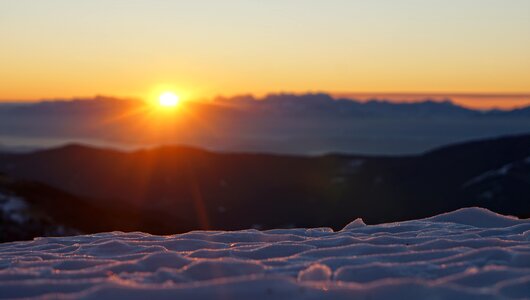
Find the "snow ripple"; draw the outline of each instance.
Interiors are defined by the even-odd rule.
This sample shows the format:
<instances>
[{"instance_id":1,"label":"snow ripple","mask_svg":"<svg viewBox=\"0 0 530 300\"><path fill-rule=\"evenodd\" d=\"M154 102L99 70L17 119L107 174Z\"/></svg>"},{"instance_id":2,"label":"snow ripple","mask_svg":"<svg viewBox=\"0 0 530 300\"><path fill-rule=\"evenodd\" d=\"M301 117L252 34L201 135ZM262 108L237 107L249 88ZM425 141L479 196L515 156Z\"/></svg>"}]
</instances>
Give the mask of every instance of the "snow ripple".
<instances>
[{"instance_id":1,"label":"snow ripple","mask_svg":"<svg viewBox=\"0 0 530 300\"><path fill-rule=\"evenodd\" d=\"M267 231L247 230L233 232L211 231L197 231L173 236L158 236L141 233L113 232L70 237L38 238L32 241L0 244L0 298L127 299L322 299L475 299L524 298L530 296L530 221L499 215L480 208L468 208L426 219L367 226L359 218L337 233L328 228L271 230Z\"/></svg>"}]
</instances>

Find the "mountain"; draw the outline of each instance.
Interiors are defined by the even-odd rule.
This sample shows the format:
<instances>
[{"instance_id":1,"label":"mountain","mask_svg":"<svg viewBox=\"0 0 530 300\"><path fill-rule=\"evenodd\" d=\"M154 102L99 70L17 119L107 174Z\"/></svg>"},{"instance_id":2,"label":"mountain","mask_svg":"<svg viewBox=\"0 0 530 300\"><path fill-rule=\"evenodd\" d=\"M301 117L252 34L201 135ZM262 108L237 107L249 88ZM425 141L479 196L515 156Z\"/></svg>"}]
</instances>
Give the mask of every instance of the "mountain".
<instances>
[{"instance_id":1,"label":"mountain","mask_svg":"<svg viewBox=\"0 0 530 300\"><path fill-rule=\"evenodd\" d=\"M74 226L82 230L110 230L102 227L108 226L114 229L136 229L153 233L180 232L191 229L224 229L328 226L339 229L351 220L360 217L370 224L420 218L465 207L478 206L487 208L503 214L530 217L530 182L530 134L459 144L441 148L417 156L362 156L338 154L319 156L298 156L259 154L218 153L187 147L166 147L130 152L125 152L75 145L30 153L0 154L0 171L17 180L35 182L62 191L73 199L54 203L62 209L80 209L83 205L100 211L89 213L72 213L71 216L88 215L101 220L99 228ZM112 224L112 215L126 214L118 224ZM131 227L129 221L145 219L152 221Z\"/></svg>"},{"instance_id":2,"label":"mountain","mask_svg":"<svg viewBox=\"0 0 530 300\"><path fill-rule=\"evenodd\" d=\"M261 99L254 98L253 96L243 96L231 98L224 98L220 97L214 100L214 103L222 103L226 105L233 105L245 108L268 113L288 115L292 116L301 114L305 116L361 117L379 117L386 116L397 117L405 115L410 117L419 116L470 116L488 113L465 108L457 105L448 100L444 101L435 101L428 99L421 102L413 103L402 103L376 99L363 102L352 99L343 98L335 99L330 95L322 93L318 94L304 94L300 95L290 94L270 94Z\"/></svg>"},{"instance_id":3,"label":"mountain","mask_svg":"<svg viewBox=\"0 0 530 300\"><path fill-rule=\"evenodd\" d=\"M455 104L449 100L443 101L426 100L418 103L398 103L387 100L375 99L363 102L352 99L336 99L327 94L273 94L260 98L245 96L222 98L199 102L188 101L172 113L160 113L153 106L138 100L97 97L93 99L77 99L70 101L48 101L37 103L0 105L0 143L9 146L30 146L34 148L55 146L73 142L77 142L132 149L170 144L187 145L214 151L257 152L303 155L323 154L333 152L364 153L374 155L407 155L421 153L440 146L463 142L469 140L530 133L530 108L485 111L466 108Z\"/></svg>"},{"instance_id":4,"label":"mountain","mask_svg":"<svg viewBox=\"0 0 530 300\"><path fill-rule=\"evenodd\" d=\"M0 174L0 229L0 243L10 241L31 239L35 237L71 235L85 233L93 233L108 230L117 230L134 231L145 230L167 234L186 231L193 229L192 225L176 219L168 220L160 219L165 215L161 213L148 213L129 209L125 206L115 207L111 204L95 205L93 200L76 196L38 182L15 179L4 174Z\"/></svg>"},{"instance_id":5,"label":"mountain","mask_svg":"<svg viewBox=\"0 0 530 300\"><path fill-rule=\"evenodd\" d=\"M74 234L79 232L54 220L42 206L43 198L46 198L46 194L39 195L39 201L35 203L27 201L26 198L21 197L18 188L14 187L15 181L3 175L0 175L0 229L0 243L10 241L31 239L38 236L50 236L48 235L58 236Z\"/></svg>"}]
</instances>

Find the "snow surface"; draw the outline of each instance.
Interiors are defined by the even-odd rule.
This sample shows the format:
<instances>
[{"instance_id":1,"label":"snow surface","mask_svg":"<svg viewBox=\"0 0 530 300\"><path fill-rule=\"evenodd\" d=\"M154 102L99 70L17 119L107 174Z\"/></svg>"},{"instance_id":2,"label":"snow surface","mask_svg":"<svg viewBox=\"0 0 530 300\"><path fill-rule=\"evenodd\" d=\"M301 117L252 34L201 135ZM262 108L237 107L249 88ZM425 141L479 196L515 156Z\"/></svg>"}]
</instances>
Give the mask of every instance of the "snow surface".
<instances>
[{"instance_id":1,"label":"snow surface","mask_svg":"<svg viewBox=\"0 0 530 300\"><path fill-rule=\"evenodd\" d=\"M328 228L270 230L266 231L248 230L232 232L212 231L200 231L168 236L158 236L142 233L129 233L115 232L59 238L38 238L32 241L0 244L0 298L13 298L150 299L399 299L505 299L530 297L530 221L499 215L480 208L468 208L426 219L368 226L359 218L337 233Z\"/></svg>"}]
</instances>

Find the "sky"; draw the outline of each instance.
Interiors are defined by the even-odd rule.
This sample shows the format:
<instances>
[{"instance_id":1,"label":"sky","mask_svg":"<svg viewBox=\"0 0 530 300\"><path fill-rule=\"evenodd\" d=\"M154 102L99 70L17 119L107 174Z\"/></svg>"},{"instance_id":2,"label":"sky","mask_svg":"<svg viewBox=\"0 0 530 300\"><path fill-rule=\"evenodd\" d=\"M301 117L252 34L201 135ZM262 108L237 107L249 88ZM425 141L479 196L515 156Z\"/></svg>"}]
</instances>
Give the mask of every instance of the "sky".
<instances>
[{"instance_id":1,"label":"sky","mask_svg":"<svg viewBox=\"0 0 530 300\"><path fill-rule=\"evenodd\" d=\"M425 93L530 94L530 1L526 0L291 0L196 0L180 1L158 0L33 0L0 0L0 98L4 101L92 96L97 94L127 97L150 97L163 90L174 90L183 97L196 98L252 93L259 96L271 92L293 92L322 91L334 93Z\"/></svg>"}]
</instances>

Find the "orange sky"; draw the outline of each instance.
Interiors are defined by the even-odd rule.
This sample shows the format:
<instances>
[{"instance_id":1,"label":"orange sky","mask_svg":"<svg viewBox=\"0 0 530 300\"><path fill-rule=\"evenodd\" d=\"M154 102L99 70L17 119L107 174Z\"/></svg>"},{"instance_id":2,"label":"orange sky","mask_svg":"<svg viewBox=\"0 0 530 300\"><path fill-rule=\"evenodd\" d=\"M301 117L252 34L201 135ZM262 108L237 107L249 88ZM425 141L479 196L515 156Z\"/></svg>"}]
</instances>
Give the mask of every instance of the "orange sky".
<instances>
[{"instance_id":1,"label":"orange sky","mask_svg":"<svg viewBox=\"0 0 530 300\"><path fill-rule=\"evenodd\" d=\"M184 98L210 98L220 94L227 96L250 93L260 96L272 92L296 92L319 91L352 93L479 94L495 94L495 97L458 97L457 102L476 107L508 107L527 104L530 88L530 0L465 0L429 1L410 0L396 1L384 0L362 1L331 0L327 1L306 0L232 1L95 0L91 1L61 0L36 1L24 0L10 1L0 0L0 39L2 43L0 54L0 99L6 101L51 98L89 97L99 94L121 97L151 98L162 90L172 89ZM524 94L520 97L496 96L500 94Z\"/></svg>"}]
</instances>

